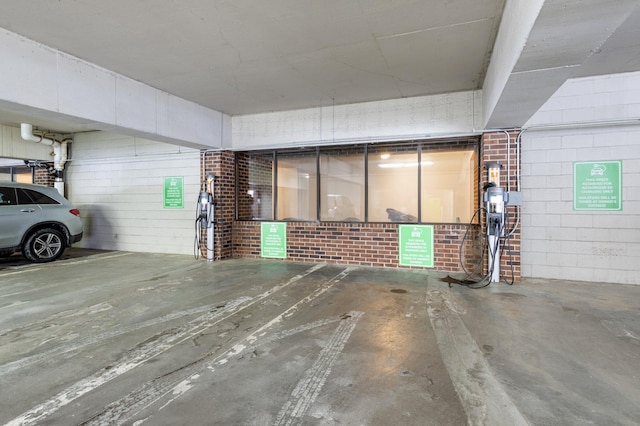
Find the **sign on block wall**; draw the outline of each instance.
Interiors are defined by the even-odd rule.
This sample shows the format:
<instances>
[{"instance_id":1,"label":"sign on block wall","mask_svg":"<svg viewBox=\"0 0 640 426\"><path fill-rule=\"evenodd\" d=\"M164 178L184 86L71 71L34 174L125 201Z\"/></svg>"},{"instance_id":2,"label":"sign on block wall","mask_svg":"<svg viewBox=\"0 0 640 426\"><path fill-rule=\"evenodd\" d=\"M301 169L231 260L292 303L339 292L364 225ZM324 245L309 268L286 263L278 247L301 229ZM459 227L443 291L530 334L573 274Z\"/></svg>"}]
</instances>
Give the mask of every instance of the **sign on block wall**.
<instances>
[{"instance_id":1,"label":"sign on block wall","mask_svg":"<svg viewBox=\"0 0 640 426\"><path fill-rule=\"evenodd\" d=\"M399 265L407 266L434 267L434 225L399 225Z\"/></svg>"},{"instance_id":2,"label":"sign on block wall","mask_svg":"<svg viewBox=\"0 0 640 426\"><path fill-rule=\"evenodd\" d=\"M286 248L286 223L280 222L263 222L261 225L261 257L270 258L280 258L282 259L286 258L287 249Z\"/></svg>"},{"instance_id":3,"label":"sign on block wall","mask_svg":"<svg viewBox=\"0 0 640 426\"><path fill-rule=\"evenodd\" d=\"M622 210L622 161L602 161L598 162L573 162L574 194L574 210Z\"/></svg>"},{"instance_id":4,"label":"sign on block wall","mask_svg":"<svg viewBox=\"0 0 640 426\"><path fill-rule=\"evenodd\" d=\"M184 178L182 177L164 177L164 208L184 208L184 192L183 188Z\"/></svg>"}]
</instances>

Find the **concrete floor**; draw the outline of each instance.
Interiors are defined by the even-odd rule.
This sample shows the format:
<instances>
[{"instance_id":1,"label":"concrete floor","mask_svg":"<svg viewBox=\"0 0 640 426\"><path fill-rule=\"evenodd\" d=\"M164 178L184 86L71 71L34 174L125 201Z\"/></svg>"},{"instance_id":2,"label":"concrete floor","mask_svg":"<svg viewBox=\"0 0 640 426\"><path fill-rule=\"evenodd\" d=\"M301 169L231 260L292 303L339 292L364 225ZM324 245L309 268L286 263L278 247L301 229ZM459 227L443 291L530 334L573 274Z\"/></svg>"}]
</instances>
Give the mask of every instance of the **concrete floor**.
<instances>
[{"instance_id":1,"label":"concrete floor","mask_svg":"<svg viewBox=\"0 0 640 426\"><path fill-rule=\"evenodd\" d=\"M14 425L43 424L65 425L138 424L159 425L548 425L631 425L640 423L640 286L530 280L511 286L496 283L480 291L441 282L443 274L432 271L389 270L263 260L197 261L187 256L73 251L65 259L48 265L30 265L13 258L0 263L0 423Z\"/></svg>"}]
</instances>

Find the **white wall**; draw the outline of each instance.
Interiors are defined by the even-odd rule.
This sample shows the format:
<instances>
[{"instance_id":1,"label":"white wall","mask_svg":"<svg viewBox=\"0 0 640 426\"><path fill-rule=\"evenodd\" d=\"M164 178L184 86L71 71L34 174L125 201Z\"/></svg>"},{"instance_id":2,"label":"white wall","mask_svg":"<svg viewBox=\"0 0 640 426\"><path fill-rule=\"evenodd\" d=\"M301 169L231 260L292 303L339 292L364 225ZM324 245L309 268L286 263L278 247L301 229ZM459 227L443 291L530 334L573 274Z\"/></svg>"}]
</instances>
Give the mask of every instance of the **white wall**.
<instances>
[{"instance_id":1,"label":"white wall","mask_svg":"<svg viewBox=\"0 0 640 426\"><path fill-rule=\"evenodd\" d=\"M296 145L343 143L407 139L470 134L478 132L476 124L482 121L482 94L479 90L438 95L407 98L382 101L269 113L238 116L232 117L232 149L248 149Z\"/></svg>"},{"instance_id":2,"label":"white wall","mask_svg":"<svg viewBox=\"0 0 640 426\"><path fill-rule=\"evenodd\" d=\"M21 136L21 129L17 127L12 127L0 125L0 158L26 159L52 161L50 154L53 149L49 146L37 143L24 141Z\"/></svg>"},{"instance_id":3,"label":"white wall","mask_svg":"<svg viewBox=\"0 0 640 426\"><path fill-rule=\"evenodd\" d=\"M196 150L143 139L101 132L75 134L72 146L72 160L68 166L66 174L68 198L80 209L85 227L84 239L75 246L89 248L143 252L193 254L194 226L197 196L200 186L200 153ZM163 177L180 176L184 177L184 209L163 208Z\"/></svg>"},{"instance_id":4,"label":"white wall","mask_svg":"<svg viewBox=\"0 0 640 426\"><path fill-rule=\"evenodd\" d=\"M640 165L640 72L569 80L524 127L531 126L523 135L522 152L522 186L523 196L522 237L522 276L634 284L640 284ZM573 161L621 160L623 172L622 181L623 192L622 211L573 211Z\"/></svg>"}]
</instances>

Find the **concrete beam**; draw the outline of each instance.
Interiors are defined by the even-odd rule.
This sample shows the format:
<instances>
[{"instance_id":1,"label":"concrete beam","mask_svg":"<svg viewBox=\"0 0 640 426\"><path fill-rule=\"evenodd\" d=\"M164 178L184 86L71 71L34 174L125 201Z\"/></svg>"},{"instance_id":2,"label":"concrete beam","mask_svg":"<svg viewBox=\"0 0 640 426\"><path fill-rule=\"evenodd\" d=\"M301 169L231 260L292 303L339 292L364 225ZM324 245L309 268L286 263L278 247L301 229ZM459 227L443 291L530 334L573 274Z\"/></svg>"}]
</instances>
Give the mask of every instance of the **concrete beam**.
<instances>
[{"instance_id":1,"label":"concrete beam","mask_svg":"<svg viewBox=\"0 0 640 426\"><path fill-rule=\"evenodd\" d=\"M483 106L485 128L501 128L522 126L549 98L566 80L579 73L588 60L616 31L626 20L638 5L636 0L511 0L507 2L483 89L484 93Z\"/></svg>"},{"instance_id":2,"label":"concrete beam","mask_svg":"<svg viewBox=\"0 0 640 426\"><path fill-rule=\"evenodd\" d=\"M219 148L230 144L230 128L225 136L225 122L230 122L230 118L221 113L175 96L28 39L6 30L0 30L0 55L3 59L0 63L0 108L14 112L16 120L32 118L32 124L38 125L38 121L63 123L76 130L102 130L136 136L196 148Z\"/></svg>"}]
</instances>

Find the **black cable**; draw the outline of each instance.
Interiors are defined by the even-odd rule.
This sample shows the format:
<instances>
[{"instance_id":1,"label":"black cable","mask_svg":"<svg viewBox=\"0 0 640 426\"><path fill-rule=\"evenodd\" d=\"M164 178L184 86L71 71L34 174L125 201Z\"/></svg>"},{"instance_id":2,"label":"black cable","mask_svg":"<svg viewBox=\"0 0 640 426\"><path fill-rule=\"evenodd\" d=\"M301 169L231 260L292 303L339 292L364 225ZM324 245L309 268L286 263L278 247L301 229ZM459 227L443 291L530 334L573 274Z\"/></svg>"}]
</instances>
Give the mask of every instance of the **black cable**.
<instances>
[{"instance_id":1,"label":"black cable","mask_svg":"<svg viewBox=\"0 0 640 426\"><path fill-rule=\"evenodd\" d=\"M201 251L200 246L201 246L200 227L200 218L196 218L195 223L195 228L194 249L194 256L195 260L199 259L201 255Z\"/></svg>"},{"instance_id":2,"label":"black cable","mask_svg":"<svg viewBox=\"0 0 640 426\"><path fill-rule=\"evenodd\" d=\"M475 283L467 285L470 288L475 289L479 289L484 288L490 285L496 261L496 256L498 251L499 241L499 237L500 233L503 229L497 221L495 224L494 230L497 240L498 238L498 243L495 244L491 257L489 258L490 264L488 269L488 273L479 281Z\"/></svg>"},{"instance_id":3,"label":"black cable","mask_svg":"<svg viewBox=\"0 0 640 426\"><path fill-rule=\"evenodd\" d=\"M505 242L501 249L501 257L504 250L504 247L506 244L509 256L509 261L511 272L511 283L505 279L505 283L509 285L513 285L515 281L515 275L513 263L512 253L510 245L510 241L511 232L506 232L504 238ZM505 224L503 228L507 228L508 215L505 214Z\"/></svg>"},{"instance_id":4,"label":"black cable","mask_svg":"<svg viewBox=\"0 0 640 426\"><path fill-rule=\"evenodd\" d=\"M459 249L459 260L462 268L466 275L467 276L461 280L465 281L475 275L478 271L483 266L485 249L486 249L486 235L482 233L482 250L480 258L480 262L475 266L472 272L469 272L466 270L463 253L464 246L470 229L476 216L479 213L483 211L486 213L486 209L480 206L474 213L469 223L468 224L462 239Z\"/></svg>"},{"instance_id":5,"label":"black cable","mask_svg":"<svg viewBox=\"0 0 640 426\"><path fill-rule=\"evenodd\" d=\"M200 215L201 206L200 202L200 198L199 196L196 211L195 227L194 250L194 257L196 261L202 256L201 237L201 232L202 222L203 218Z\"/></svg>"},{"instance_id":6,"label":"black cable","mask_svg":"<svg viewBox=\"0 0 640 426\"><path fill-rule=\"evenodd\" d=\"M461 281L448 276L450 288L452 282L469 287L474 289L486 287L491 281L490 281L493 270L492 264L489 273L477 280L469 282L469 278L471 278L483 267L486 251L488 246L487 241L487 235L482 232L482 242L481 240L482 250L479 262L477 263L472 272L467 271L463 259L463 248L476 215L483 211L487 214L487 210L483 207L479 207L474 213L466 229L461 242L459 250L459 260L463 270L467 275Z\"/></svg>"}]
</instances>

